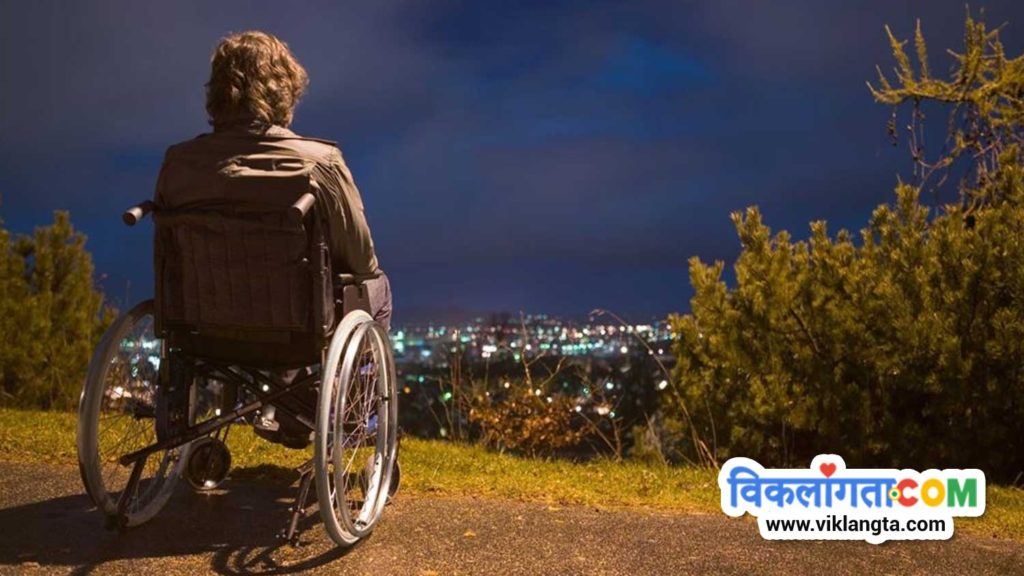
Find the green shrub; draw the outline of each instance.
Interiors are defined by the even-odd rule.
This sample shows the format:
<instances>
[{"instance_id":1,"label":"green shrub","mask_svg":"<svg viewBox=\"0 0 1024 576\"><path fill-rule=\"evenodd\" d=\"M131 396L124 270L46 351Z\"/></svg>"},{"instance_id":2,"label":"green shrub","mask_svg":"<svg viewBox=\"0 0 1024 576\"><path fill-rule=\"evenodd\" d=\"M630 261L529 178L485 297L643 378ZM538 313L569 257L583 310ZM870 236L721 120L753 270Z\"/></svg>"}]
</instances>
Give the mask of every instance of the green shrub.
<instances>
[{"instance_id":1,"label":"green shrub","mask_svg":"<svg viewBox=\"0 0 1024 576\"><path fill-rule=\"evenodd\" d=\"M812 222L808 241L794 241L785 230L773 236L756 207L732 216L743 249L735 265L736 287L728 287L722 280L723 262L690 261L690 274L695 293L690 314L671 318L676 334L678 408L687 407L699 437L708 442L718 459L743 454L773 465L803 464L820 452L841 453L850 464L922 468L972 466L1012 481L1024 466L1024 165L1020 148L1024 115L1024 58L1006 59L997 35L968 18L965 50L950 81L931 79L920 29L917 36L919 72L914 72L900 42L891 39L898 64L896 88L883 78L877 100L896 106L911 102L915 123L921 120L918 105L928 100L952 105L950 153L936 160L925 160L913 146L919 183L898 185L893 205L880 205L857 239L845 230L831 237L824 222ZM968 177L960 184L961 203L931 209L921 204L920 191L934 174L958 162L969 162Z\"/></svg>"}]
</instances>

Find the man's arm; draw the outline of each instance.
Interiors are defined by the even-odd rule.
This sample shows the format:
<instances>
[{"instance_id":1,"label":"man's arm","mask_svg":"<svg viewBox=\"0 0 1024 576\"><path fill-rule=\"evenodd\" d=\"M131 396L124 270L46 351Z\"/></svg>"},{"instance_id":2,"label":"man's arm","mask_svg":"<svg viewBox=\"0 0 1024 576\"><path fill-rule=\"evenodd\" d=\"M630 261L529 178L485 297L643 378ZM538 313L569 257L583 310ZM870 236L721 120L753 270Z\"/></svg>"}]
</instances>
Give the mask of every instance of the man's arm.
<instances>
[{"instance_id":1,"label":"man's arm","mask_svg":"<svg viewBox=\"0 0 1024 576\"><path fill-rule=\"evenodd\" d=\"M154 201L156 205L161 207L164 206L165 200L164 193L165 195L165 180L167 169L167 156L170 150L168 149L162 162L160 170L158 174L157 180L154 193Z\"/></svg>"},{"instance_id":2,"label":"man's arm","mask_svg":"<svg viewBox=\"0 0 1024 576\"><path fill-rule=\"evenodd\" d=\"M323 175L327 202L332 254L335 261L344 265L348 272L359 274L370 274L378 271L378 263L370 231L365 217L363 202L350 171L336 148L332 154L329 169Z\"/></svg>"}]
</instances>

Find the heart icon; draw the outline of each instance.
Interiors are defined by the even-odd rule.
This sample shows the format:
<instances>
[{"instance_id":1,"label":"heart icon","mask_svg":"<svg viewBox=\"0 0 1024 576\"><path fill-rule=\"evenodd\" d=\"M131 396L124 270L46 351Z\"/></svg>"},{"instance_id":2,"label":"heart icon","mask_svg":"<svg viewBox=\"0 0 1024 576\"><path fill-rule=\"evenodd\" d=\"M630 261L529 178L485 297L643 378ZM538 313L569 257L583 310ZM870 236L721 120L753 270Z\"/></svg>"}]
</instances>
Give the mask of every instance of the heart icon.
<instances>
[{"instance_id":1,"label":"heart icon","mask_svg":"<svg viewBox=\"0 0 1024 576\"><path fill-rule=\"evenodd\" d=\"M835 473L836 469L836 463L824 463L819 466L819 469L826 478L831 477Z\"/></svg>"}]
</instances>

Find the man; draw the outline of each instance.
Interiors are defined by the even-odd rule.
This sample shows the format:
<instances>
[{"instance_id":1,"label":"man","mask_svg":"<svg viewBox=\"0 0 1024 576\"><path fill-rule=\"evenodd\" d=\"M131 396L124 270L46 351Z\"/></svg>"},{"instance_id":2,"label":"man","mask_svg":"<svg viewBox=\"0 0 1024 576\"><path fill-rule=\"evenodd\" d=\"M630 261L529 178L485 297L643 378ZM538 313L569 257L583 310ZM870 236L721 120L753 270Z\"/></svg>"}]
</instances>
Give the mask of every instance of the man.
<instances>
[{"instance_id":1,"label":"man","mask_svg":"<svg viewBox=\"0 0 1024 576\"><path fill-rule=\"evenodd\" d=\"M206 109L214 132L169 147L157 184L156 199L158 205L169 208L216 202L223 188L217 184L217 175L230 163L252 164L267 156L296 158L313 163L311 174L327 203L330 243L335 273L379 274L378 278L366 281L372 316L387 329L390 325L392 302L388 278L380 271L360 194L337 146L332 142L298 136L289 129L295 108L308 86L307 74L284 42L264 32L250 31L225 37L212 54L210 79L206 86Z\"/></svg>"},{"instance_id":2,"label":"man","mask_svg":"<svg viewBox=\"0 0 1024 576\"><path fill-rule=\"evenodd\" d=\"M337 146L332 142L298 136L289 129L294 111L308 84L307 74L283 41L263 32L250 31L225 37L212 54L210 79L206 86L206 108L213 131L168 148L157 185L156 203L163 208L185 208L242 201L238 196L230 197L223 184L226 175L260 174L263 182L274 181L273 174L285 176L291 171L307 170L320 191L319 199L327 209L328 232L334 272L362 275L380 274L366 282L372 317L387 329L390 325L392 302L388 279L380 270L359 192ZM291 410L278 410L273 406L266 406L256 424L257 434L297 449L307 446L310 436L309 429L288 415ZM275 374L285 381L291 381L299 371L291 370ZM292 400L280 399L280 408L288 408Z\"/></svg>"}]
</instances>

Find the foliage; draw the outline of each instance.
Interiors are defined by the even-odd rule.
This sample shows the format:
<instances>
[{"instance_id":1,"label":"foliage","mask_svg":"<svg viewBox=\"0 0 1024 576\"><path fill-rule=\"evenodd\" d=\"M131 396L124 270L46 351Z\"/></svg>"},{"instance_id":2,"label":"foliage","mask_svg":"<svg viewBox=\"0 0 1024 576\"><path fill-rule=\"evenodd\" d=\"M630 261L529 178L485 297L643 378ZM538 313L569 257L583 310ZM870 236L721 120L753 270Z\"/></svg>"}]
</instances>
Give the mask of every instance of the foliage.
<instances>
[{"instance_id":1,"label":"foliage","mask_svg":"<svg viewBox=\"0 0 1024 576\"><path fill-rule=\"evenodd\" d=\"M930 77L925 46L918 32L919 73L913 73L901 42L892 40L898 66L896 87L884 80L874 96L884 103L934 101L950 103L961 123L951 123L952 153L926 166L948 168L959 158L972 163L974 177L961 182L963 203L930 209L920 202L920 185L899 184L894 204L879 206L857 239L845 230L831 238L824 221L811 223L809 240L795 242L785 230L773 236L756 207L732 216L743 249L735 265L736 287L730 288L722 281L723 263L690 262L690 277L695 290L691 314L671 318L677 336L675 377L701 437L710 439L717 458L744 454L772 464L804 463L819 452L839 452L852 464L915 467L977 467L1010 481L1020 472L1024 447L1024 168L1020 152L1024 58L1006 59L997 35L968 18L965 50L949 82Z\"/></svg>"},{"instance_id":2,"label":"foliage","mask_svg":"<svg viewBox=\"0 0 1024 576\"><path fill-rule=\"evenodd\" d=\"M432 416L440 436L458 442L477 441L490 448L530 456L544 455L585 456L609 455L618 461L623 458L628 440L629 425L643 417L638 407L653 404L642 395L651 396L652 385L643 386L641 382L649 372L644 366L646 357L632 358L616 366L596 365L595 361L556 355L546 350L524 349L501 342L496 359L489 358L474 368L484 370L482 375L473 373L474 365L465 358L457 331L442 363L448 374L428 378L425 387L421 374L417 395L412 396L413 408L403 410L407 417ZM617 384L611 385L605 375L614 371ZM525 324L521 324L521 339L528 342ZM594 378L602 378L597 385Z\"/></svg>"},{"instance_id":3,"label":"foliage","mask_svg":"<svg viewBox=\"0 0 1024 576\"><path fill-rule=\"evenodd\" d=\"M527 386L517 385L511 393L494 402L480 402L468 412L470 421L480 426L482 441L487 445L531 455L551 452L576 446L583 440L584 432L572 424L574 403L572 399L562 395L550 397L550 401L537 394Z\"/></svg>"},{"instance_id":4,"label":"foliage","mask_svg":"<svg viewBox=\"0 0 1024 576\"><path fill-rule=\"evenodd\" d=\"M56 212L53 225L37 228L32 236L13 237L0 227L0 339L4 344L0 351L0 388L3 404L48 409L73 407L76 403L92 349L113 317L113 310L103 304L102 294L93 286L93 262L85 247L85 236L75 231L66 212Z\"/></svg>"},{"instance_id":5,"label":"foliage","mask_svg":"<svg viewBox=\"0 0 1024 576\"><path fill-rule=\"evenodd\" d=\"M897 84L893 85L879 68L879 89L867 84L876 101L894 106L893 120L889 124L890 135L896 137L896 111L903 103L912 103L911 121L907 126L916 175L923 187L935 173L945 178L953 164L962 159L970 165L960 186L961 200L968 216L981 206L1006 200L1000 196L1013 188L993 181L1011 176L1024 162L1024 136L1021 131L1024 118L1024 57L1008 58L999 37L999 30L988 30L984 22L975 20L968 14L965 25L965 48L962 53L950 52L957 64L950 81L935 79L930 73L926 46L919 21L916 29L914 41L918 70L914 69L904 48L906 41L900 41L885 27L897 65L894 71ZM924 147L924 115L921 109L922 102L933 102L950 107L948 140L943 153L932 159L926 157Z\"/></svg>"}]
</instances>

